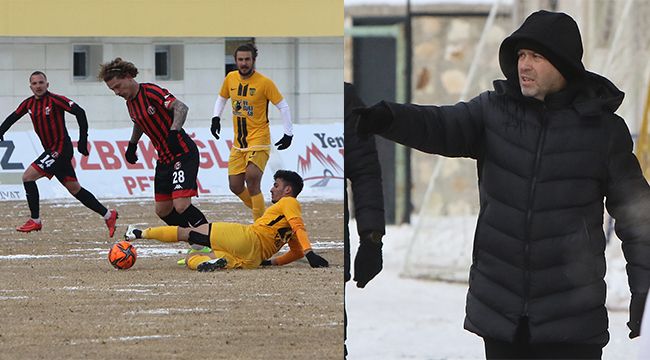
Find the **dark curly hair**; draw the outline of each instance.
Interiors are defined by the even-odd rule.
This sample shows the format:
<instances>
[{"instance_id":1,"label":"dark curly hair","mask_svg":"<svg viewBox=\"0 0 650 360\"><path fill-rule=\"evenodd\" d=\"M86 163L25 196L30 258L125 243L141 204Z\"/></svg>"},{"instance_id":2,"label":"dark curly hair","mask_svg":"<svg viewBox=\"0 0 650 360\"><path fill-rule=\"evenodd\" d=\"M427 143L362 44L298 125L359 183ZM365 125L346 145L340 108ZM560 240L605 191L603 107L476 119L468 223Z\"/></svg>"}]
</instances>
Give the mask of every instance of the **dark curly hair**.
<instances>
[{"instance_id":1,"label":"dark curly hair","mask_svg":"<svg viewBox=\"0 0 650 360\"><path fill-rule=\"evenodd\" d=\"M98 76L98 80L108 81L114 78L124 78L128 75L134 78L138 75L138 70L134 64L130 62L123 60L118 57L113 60L113 61L100 65L100 70Z\"/></svg>"}]
</instances>

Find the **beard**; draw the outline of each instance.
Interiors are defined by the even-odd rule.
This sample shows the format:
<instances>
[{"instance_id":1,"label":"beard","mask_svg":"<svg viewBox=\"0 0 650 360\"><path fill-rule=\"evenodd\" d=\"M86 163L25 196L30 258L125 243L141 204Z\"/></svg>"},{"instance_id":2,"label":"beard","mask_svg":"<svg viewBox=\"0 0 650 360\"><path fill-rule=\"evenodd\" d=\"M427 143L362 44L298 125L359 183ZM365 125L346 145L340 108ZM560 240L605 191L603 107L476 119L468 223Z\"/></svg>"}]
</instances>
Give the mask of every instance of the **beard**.
<instances>
[{"instance_id":1,"label":"beard","mask_svg":"<svg viewBox=\"0 0 650 360\"><path fill-rule=\"evenodd\" d=\"M253 67L251 67L246 70L238 69L239 74L242 76L247 76L251 75L253 71Z\"/></svg>"}]
</instances>

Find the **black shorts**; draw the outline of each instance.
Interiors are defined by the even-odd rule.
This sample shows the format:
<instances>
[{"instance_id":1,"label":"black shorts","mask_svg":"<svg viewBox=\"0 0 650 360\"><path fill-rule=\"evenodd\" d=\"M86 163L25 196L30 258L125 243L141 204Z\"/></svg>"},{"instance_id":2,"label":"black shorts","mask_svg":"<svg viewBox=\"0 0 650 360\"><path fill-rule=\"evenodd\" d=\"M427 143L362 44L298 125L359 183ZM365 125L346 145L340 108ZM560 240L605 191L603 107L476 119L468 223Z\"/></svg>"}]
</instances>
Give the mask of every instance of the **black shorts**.
<instances>
[{"instance_id":1,"label":"black shorts","mask_svg":"<svg viewBox=\"0 0 650 360\"><path fill-rule=\"evenodd\" d=\"M72 181L77 181L76 174L71 162L72 158L72 148L71 144L68 146L64 146L64 150L62 154L55 151L46 150L30 165L41 174L49 179L50 179L54 176L63 184Z\"/></svg>"},{"instance_id":2,"label":"black shorts","mask_svg":"<svg viewBox=\"0 0 650 360\"><path fill-rule=\"evenodd\" d=\"M184 198L197 196L197 180L199 164L199 155L196 146L190 148L191 151L168 164L158 162L156 165L154 185L155 201L163 201L172 200L176 198Z\"/></svg>"}]
</instances>

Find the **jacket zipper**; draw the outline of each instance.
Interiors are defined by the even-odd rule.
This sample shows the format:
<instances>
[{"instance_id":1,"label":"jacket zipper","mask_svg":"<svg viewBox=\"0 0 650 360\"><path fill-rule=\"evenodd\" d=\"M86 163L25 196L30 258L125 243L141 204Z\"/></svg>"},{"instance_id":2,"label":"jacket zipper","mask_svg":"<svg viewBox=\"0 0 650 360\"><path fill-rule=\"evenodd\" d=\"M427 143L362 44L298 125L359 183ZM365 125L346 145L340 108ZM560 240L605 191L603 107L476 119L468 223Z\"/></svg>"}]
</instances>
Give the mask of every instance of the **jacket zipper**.
<instances>
[{"instance_id":1,"label":"jacket zipper","mask_svg":"<svg viewBox=\"0 0 650 360\"><path fill-rule=\"evenodd\" d=\"M546 107L544 105L542 109L541 126L541 132L537 139L536 154L529 190L527 211L526 216L525 240L524 249L524 301L523 316L528 318L528 310L530 293L530 236L532 221L534 196L536 188L537 177L541 160L542 151L545 140L547 129Z\"/></svg>"}]
</instances>

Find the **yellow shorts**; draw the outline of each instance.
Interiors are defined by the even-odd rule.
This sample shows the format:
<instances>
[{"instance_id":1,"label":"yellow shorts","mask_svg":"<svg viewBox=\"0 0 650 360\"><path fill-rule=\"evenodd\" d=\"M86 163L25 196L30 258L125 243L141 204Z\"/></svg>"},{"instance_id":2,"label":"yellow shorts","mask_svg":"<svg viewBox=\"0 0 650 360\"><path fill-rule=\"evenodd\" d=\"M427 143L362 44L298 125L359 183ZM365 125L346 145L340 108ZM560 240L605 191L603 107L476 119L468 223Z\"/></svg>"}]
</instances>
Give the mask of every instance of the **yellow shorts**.
<instances>
[{"instance_id":1,"label":"yellow shorts","mask_svg":"<svg viewBox=\"0 0 650 360\"><path fill-rule=\"evenodd\" d=\"M270 152L269 150L256 150L244 151L232 148L229 158L228 169L228 175L236 175L244 173L249 162L251 162L259 168L263 172L268 161Z\"/></svg>"},{"instance_id":2,"label":"yellow shorts","mask_svg":"<svg viewBox=\"0 0 650 360\"><path fill-rule=\"evenodd\" d=\"M230 269L237 268L242 268L247 269L258 268L263 259L261 243L259 238L252 230L250 226L241 224L233 223L218 222L211 224L210 235L210 242L214 255L218 258L225 258L228 262L226 268Z\"/></svg>"}]
</instances>

